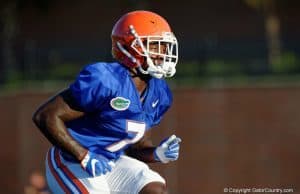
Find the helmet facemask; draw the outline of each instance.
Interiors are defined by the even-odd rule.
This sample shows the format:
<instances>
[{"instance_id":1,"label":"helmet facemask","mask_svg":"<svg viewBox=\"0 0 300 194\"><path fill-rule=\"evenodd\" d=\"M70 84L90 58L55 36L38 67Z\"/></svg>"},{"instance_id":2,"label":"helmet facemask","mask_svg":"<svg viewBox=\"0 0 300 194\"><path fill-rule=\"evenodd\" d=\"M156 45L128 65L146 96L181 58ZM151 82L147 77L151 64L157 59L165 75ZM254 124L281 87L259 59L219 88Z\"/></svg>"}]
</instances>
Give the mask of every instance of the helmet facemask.
<instances>
[{"instance_id":1,"label":"helmet facemask","mask_svg":"<svg viewBox=\"0 0 300 194\"><path fill-rule=\"evenodd\" d=\"M139 71L143 74L148 74L156 78L171 77L175 74L176 70L176 66L178 59L178 43L176 38L172 32L163 32L162 35L148 36L139 36L136 32L133 26L130 26L130 32L135 38L132 42L130 46L137 54L145 58L146 67L141 64L139 60L138 60L119 44L118 45L119 49L136 64ZM160 59L160 63L158 64L153 60L154 58L153 56ZM156 50L151 49L151 45L155 45L154 44L158 45Z\"/></svg>"}]
</instances>

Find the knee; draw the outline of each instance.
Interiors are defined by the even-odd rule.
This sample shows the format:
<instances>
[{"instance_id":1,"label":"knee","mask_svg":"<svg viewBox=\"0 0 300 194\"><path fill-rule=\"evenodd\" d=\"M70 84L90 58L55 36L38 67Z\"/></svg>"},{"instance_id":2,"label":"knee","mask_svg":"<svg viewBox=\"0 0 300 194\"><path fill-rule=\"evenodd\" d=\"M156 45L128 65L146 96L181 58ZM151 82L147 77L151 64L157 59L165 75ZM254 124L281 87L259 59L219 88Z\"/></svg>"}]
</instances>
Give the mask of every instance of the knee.
<instances>
[{"instance_id":1,"label":"knee","mask_svg":"<svg viewBox=\"0 0 300 194\"><path fill-rule=\"evenodd\" d=\"M150 183L143 187L143 189L138 193L141 194L168 194L167 189L165 184L158 182L154 182Z\"/></svg>"}]
</instances>

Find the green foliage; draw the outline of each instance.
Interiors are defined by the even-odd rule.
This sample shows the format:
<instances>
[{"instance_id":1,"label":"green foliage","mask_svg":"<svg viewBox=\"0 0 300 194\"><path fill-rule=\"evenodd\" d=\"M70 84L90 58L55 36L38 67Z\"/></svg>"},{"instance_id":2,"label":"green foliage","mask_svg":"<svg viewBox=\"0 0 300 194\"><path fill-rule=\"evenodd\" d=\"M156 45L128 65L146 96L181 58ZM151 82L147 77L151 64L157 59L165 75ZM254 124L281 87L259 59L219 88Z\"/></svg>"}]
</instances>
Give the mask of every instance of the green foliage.
<instances>
[{"instance_id":1,"label":"green foliage","mask_svg":"<svg viewBox=\"0 0 300 194\"><path fill-rule=\"evenodd\" d=\"M197 77L203 68L203 64L200 63L195 61L191 61L193 62L188 62L183 63L179 62L176 67L177 71L176 72L176 76L181 77L185 77L187 76L195 78Z\"/></svg>"},{"instance_id":2,"label":"green foliage","mask_svg":"<svg viewBox=\"0 0 300 194\"><path fill-rule=\"evenodd\" d=\"M242 64L241 64L238 62L232 60L228 60L215 59L207 61L206 65L205 74L213 76L217 76L232 75L238 75L242 73Z\"/></svg>"},{"instance_id":3,"label":"green foliage","mask_svg":"<svg viewBox=\"0 0 300 194\"><path fill-rule=\"evenodd\" d=\"M77 75L82 67L80 65L71 63L65 63L63 64L54 65L49 69L48 74L48 79L55 80L70 80L74 79L76 75Z\"/></svg>"},{"instance_id":4,"label":"green foliage","mask_svg":"<svg viewBox=\"0 0 300 194\"><path fill-rule=\"evenodd\" d=\"M299 57L295 54L291 52L285 52L280 56L278 57L276 61L272 64L271 63L272 72L275 73L292 73L298 70L299 70L300 65L300 61Z\"/></svg>"},{"instance_id":5,"label":"green foliage","mask_svg":"<svg viewBox=\"0 0 300 194\"><path fill-rule=\"evenodd\" d=\"M175 76L167 81L173 86L194 87L204 86L221 87L228 85L234 86L249 85L257 85L266 83L270 84L283 83L295 83L300 82L300 60L298 56L291 52L284 52L275 63L270 66L268 71L268 65L265 60L252 58L251 60L242 60L240 61L232 59L213 58L202 62L196 61L186 62L179 62L177 66L177 72ZM1 89L17 89L29 87L30 88L38 88L48 90L52 88L57 88L64 87L74 79L81 69L83 65L72 63L58 63L60 62L49 65L41 65L39 69L35 68L34 71L24 72L18 71L6 73L8 78L5 85L0 85Z\"/></svg>"},{"instance_id":6,"label":"green foliage","mask_svg":"<svg viewBox=\"0 0 300 194\"><path fill-rule=\"evenodd\" d=\"M268 64L263 60L259 58L257 59L253 58L246 63L242 61L223 59L212 59L205 62L204 63L194 62L179 63L177 67L177 72L175 77L169 82L177 86L208 86L237 85L248 85L255 84L253 85L267 84L296 83L300 81L300 60L298 56L290 52L284 52L277 62L270 67L268 72Z\"/></svg>"}]
</instances>

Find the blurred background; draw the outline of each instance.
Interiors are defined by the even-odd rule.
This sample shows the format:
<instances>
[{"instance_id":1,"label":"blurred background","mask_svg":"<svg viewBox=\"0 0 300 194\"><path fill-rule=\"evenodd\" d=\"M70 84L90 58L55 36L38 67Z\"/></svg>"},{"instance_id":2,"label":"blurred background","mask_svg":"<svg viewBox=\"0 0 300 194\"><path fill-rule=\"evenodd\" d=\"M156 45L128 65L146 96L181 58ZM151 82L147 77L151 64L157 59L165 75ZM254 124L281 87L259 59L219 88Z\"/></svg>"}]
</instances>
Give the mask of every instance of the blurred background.
<instances>
[{"instance_id":1,"label":"blurred background","mask_svg":"<svg viewBox=\"0 0 300 194\"><path fill-rule=\"evenodd\" d=\"M112 61L110 33L115 22L126 12L139 9L154 11L166 18L178 38L180 58L176 76L168 81L174 93L174 105L166 115L161 124L153 130L154 143L158 143L165 136L175 133L183 139L180 158L177 162L167 165L161 164L150 165L166 178L171 194L223 193L224 188L249 188L292 189L293 193L300 193L300 129L300 11L300 2L295 0L230 0L226 1L210 0L161 1L139 0L117 0L111 1L89 0L0 0L0 82L1 164L1 193L23 193L25 186L29 184L31 175L37 172L44 173L44 157L50 145L33 124L30 117L38 106L48 98L69 85L83 66L96 61Z\"/></svg>"}]
</instances>

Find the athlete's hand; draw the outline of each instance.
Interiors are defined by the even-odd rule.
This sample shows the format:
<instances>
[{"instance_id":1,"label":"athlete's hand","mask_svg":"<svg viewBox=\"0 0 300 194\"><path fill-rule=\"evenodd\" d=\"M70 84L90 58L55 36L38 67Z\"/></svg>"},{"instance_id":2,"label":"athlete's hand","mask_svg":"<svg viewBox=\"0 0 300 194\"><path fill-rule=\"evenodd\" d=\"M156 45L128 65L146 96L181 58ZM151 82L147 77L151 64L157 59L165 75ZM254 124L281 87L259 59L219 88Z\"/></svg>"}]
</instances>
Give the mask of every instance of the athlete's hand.
<instances>
[{"instance_id":1,"label":"athlete's hand","mask_svg":"<svg viewBox=\"0 0 300 194\"><path fill-rule=\"evenodd\" d=\"M106 174L106 173L111 171L112 168L110 163L108 159L102 155L90 152L91 151L88 151L84 158L81 161L81 165L83 169L87 171L89 175L94 176L92 177L103 175L101 174Z\"/></svg>"},{"instance_id":2,"label":"athlete's hand","mask_svg":"<svg viewBox=\"0 0 300 194\"><path fill-rule=\"evenodd\" d=\"M173 135L168 138L162 141L159 146L155 149L154 153L154 157L156 161L159 161L163 163L168 163L168 162L177 160L179 156L179 151L181 139L180 138L175 136L176 135Z\"/></svg>"}]
</instances>

